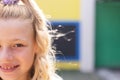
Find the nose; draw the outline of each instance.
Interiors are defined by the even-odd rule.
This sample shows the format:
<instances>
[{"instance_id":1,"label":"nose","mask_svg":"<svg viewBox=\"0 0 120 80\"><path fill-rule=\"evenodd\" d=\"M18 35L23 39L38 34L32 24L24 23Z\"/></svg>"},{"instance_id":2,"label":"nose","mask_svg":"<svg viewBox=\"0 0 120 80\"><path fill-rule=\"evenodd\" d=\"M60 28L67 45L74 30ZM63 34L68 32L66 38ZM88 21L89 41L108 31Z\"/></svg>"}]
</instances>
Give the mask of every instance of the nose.
<instances>
[{"instance_id":1,"label":"nose","mask_svg":"<svg viewBox=\"0 0 120 80\"><path fill-rule=\"evenodd\" d=\"M13 59L13 55L11 49L8 47L2 47L0 50L0 61L5 62L11 61Z\"/></svg>"}]
</instances>

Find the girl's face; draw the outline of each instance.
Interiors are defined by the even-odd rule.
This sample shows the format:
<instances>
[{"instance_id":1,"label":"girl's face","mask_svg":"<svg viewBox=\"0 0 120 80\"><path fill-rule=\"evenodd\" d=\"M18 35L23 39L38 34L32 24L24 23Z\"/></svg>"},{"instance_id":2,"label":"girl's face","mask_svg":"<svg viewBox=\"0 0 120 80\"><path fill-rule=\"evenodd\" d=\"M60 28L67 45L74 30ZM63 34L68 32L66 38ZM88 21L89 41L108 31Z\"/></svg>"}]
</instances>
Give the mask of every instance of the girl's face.
<instances>
[{"instance_id":1,"label":"girl's face","mask_svg":"<svg viewBox=\"0 0 120 80\"><path fill-rule=\"evenodd\" d=\"M34 56L36 51L35 49L36 49L35 45L33 29L32 26L28 20L13 19L10 19L6 20L0 20L0 77L4 80L28 80L29 72L34 60Z\"/></svg>"}]
</instances>

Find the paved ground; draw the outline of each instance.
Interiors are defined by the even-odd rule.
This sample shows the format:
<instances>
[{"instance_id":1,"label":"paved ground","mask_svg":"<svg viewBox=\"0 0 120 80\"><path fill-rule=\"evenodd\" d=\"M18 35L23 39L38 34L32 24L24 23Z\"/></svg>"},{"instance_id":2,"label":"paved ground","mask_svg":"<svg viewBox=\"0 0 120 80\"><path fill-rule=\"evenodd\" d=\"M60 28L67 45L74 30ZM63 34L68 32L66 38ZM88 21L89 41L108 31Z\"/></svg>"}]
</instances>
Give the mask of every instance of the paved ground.
<instances>
[{"instance_id":1,"label":"paved ground","mask_svg":"<svg viewBox=\"0 0 120 80\"><path fill-rule=\"evenodd\" d=\"M60 71L58 74L65 80L101 80L99 76L94 73L88 74L81 73L80 71Z\"/></svg>"},{"instance_id":2,"label":"paved ground","mask_svg":"<svg viewBox=\"0 0 120 80\"><path fill-rule=\"evenodd\" d=\"M90 74L86 74L82 73L79 71L59 71L58 74L65 80L120 80L120 70L116 70L104 69L99 69L101 70L97 70L96 72Z\"/></svg>"}]
</instances>

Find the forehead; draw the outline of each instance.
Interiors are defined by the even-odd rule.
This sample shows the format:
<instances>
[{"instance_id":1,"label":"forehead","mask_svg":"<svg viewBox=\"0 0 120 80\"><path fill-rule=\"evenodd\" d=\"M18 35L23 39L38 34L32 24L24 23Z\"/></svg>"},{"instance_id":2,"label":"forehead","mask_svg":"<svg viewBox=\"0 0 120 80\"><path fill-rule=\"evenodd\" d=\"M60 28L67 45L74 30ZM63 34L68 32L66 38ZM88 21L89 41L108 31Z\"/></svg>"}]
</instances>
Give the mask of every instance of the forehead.
<instances>
[{"instance_id":1,"label":"forehead","mask_svg":"<svg viewBox=\"0 0 120 80\"><path fill-rule=\"evenodd\" d=\"M23 32L25 28L30 29L32 29L32 24L30 20L16 19L10 19L6 20L8 19L3 20L5 19L0 19L0 30L2 28L6 29L10 29L10 30L14 29L18 30L16 29L20 30L18 29L23 29Z\"/></svg>"},{"instance_id":2,"label":"forehead","mask_svg":"<svg viewBox=\"0 0 120 80\"><path fill-rule=\"evenodd\" d=\"M28 20L13 19L3 20L0 19L0 40L1 38L4 39L10 39L19 38L17 39L22 38L26 38L24 37L30 38L33 34L33 30L31 22Z\"/></svg>"},{"instance_id":3,"label":"forehead","mask_svg":"<svg viewBox=\"0 0 120 80\"><path fill-rule=\"evenodd\" d=\"M19 28L19 25L25 25L23 26L27 25L31 25L32 22L30 20L26 19L25 20L23 19L0 19L0 27L4 26L9 25L9 27L12 26L13 26L13 27L17 25ZM1 26L1 25L2 25L3 26Z\"/></svg>"}]
</instances>

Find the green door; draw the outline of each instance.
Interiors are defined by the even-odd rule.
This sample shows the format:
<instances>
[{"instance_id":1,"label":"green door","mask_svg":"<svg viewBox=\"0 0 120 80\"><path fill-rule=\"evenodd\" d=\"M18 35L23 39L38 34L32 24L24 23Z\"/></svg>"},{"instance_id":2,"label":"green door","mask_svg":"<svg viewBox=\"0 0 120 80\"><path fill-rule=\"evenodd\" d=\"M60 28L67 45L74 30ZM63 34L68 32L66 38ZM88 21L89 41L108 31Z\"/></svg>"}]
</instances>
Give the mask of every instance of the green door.
<instances>
[{"instance_id":1,"label":"green door","mask_svg":"<svg viewBox=\"0 0 120 80\"><path fill-rule=\"evenodd\" d=\"M120 68L120 2L98 2L96 5L96 50L95 48L96 52L96 66L97 68L101 67L114 68Z\"/></svg>"}]
</instances>

